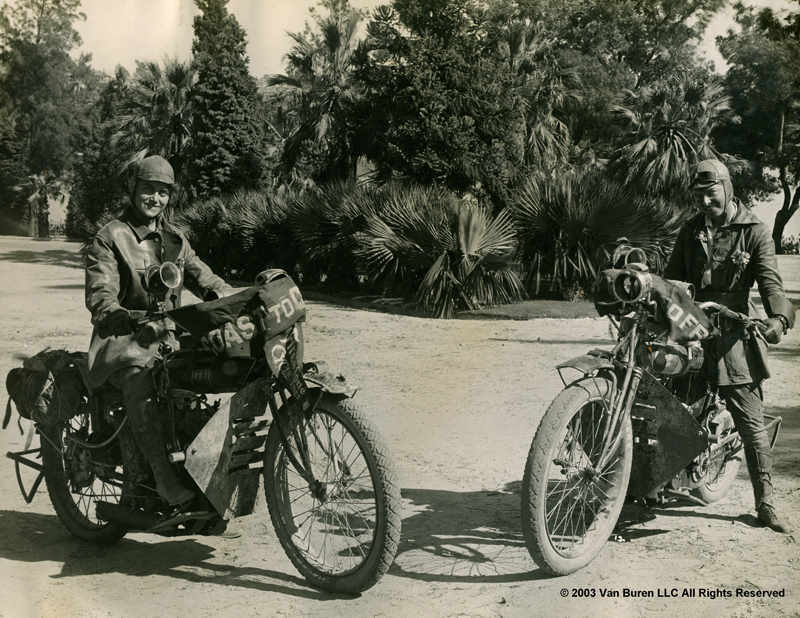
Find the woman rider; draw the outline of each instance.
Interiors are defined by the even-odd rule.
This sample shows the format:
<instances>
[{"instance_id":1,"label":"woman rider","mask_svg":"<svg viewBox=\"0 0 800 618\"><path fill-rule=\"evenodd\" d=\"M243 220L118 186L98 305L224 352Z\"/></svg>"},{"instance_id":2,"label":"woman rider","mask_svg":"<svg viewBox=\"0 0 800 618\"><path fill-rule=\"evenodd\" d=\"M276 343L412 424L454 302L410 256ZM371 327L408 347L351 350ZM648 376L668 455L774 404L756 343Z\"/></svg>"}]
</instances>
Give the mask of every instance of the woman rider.
<instances>
[{"instance_id":1,"label":"woman rider","mask_svg":"<svg viewBox=\"0 0 800 618\"><path fill-rule=\"evenodd\" d=\"M196 495L180 483L168 461L151 370L160 341L145 345L137 342L129 311L148 309L150 302L144 283L145 273L150 266L159 266L167 261L182 265L186 287L201 299L208 291L230 287L197 257L186 238L166 221L162 215L176 189L173 170L170 164L161 156L150 156L141 161L135 174L130 207L117 219L104 226L95 237L86 261L86 305L91 313L94 326L89 353L89 388L94 389L107 382L121 390L135 439L153 470L159 495L172 506L187 505ZM178 287L166 300L165 309L179 306L181 291Z\"/></svg>"},{"instance_id":2,"label":"woman rider","mask_svg":"<svg viewBox=\"0 0 800 618\"><path fill-rule=\"evenodd\" d=\"M750 290L756 282L768 317L763 335L767 342L775 344L794 325L795 309L786 297L778 268L774 245L769 229L735 198L728 170L719 160L708 160L698 163L691 182L691 191L700 213L681 228L665 273L665 278L689 282L695 286L697 302L716 302L736 312L753 315L749 300ZM710 357L709 382L718 386L743 442L746 461L754 491L758 520L775 530L784 533L792 531L775 511L772 478L772 455L767 431L764 424L762 382L767 378L765 346L761 348L758 339L723 318L720 337L712 341L706 350Z\"/></svg>"}]
</instances>

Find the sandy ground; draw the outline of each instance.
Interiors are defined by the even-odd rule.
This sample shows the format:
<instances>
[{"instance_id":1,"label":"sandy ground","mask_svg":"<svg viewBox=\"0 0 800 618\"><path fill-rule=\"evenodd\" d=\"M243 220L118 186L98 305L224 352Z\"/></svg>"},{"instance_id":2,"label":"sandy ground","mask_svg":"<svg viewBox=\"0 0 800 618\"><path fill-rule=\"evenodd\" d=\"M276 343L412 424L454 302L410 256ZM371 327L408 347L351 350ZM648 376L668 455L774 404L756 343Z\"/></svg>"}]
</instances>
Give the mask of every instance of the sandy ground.
<instances>
[{"instance_id":1,"label":"sandy ground","mask_svg":"<svg viewBox=\"0 0 800 618\"><path fill-rule=\"evenodd\" d=\"M57 520L44 490L28 506L17 488L12 462L6 459L0 479L0 616L118 617L131 616L257 616L428 617L453 616L520 617L679 616L800 616L800 553L795 539L758 526L752 512L752 494L744 467L726 499L708 507L679 503L648 509L626 505L616 542L609 542L591 566L569 577L552 578L537 569L524 547L519 512L519 489L527 451L543 410L562 387L553 365L589 349L611 344L606 321L599 319L508 321L438 321L309 303L307 358L323 359L362 387L355 399L372 414L394 456L399 472L404 506L402 539L393 568L376 587L353 599L314 590L296 573L275 539L262 499L256 514L238 521L245 534L237 540L202 537L168 539L134 532L113 547L97 547L72 538ZM83 302L83 277L77 244L0 237L0 377L19 362L14 353L34 353L47 345L77 350L87 348L91 328ZM772 353L773 378L766 385L766 410L785 419L776 450L777 506L797 531L800 527L800 392L798 366L800 331L794 331ZM800 297L800 257L780 260L792 298ZM24 440L14 424L0 434L1 451L21 450ZM779 590L786 596L776 598L736 597L736 591ZM652 598L623 597L625 589L653 594Z\"/></svg>"}]
</instances>

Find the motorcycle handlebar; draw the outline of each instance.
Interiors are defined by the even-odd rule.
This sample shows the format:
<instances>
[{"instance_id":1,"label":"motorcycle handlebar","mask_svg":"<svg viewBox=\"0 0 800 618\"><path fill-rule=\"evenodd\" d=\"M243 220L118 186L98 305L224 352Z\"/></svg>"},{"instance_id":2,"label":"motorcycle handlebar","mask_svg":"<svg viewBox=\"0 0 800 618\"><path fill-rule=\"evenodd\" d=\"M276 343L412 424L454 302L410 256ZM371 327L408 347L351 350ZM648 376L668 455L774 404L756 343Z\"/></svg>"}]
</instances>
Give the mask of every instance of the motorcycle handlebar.
<instances>
[{"instance_id":1,"label":"motorcycle handlebar","mask_svg":"<svg viewBox=\"0 0 800 618\"><path fill-rule=\"evenodd\" d=\"M162 316L148 316L146 311L140 311L134 310L129 312L130 313L129 320L134 336L138 336L139 331L148 323L157 321L164 318ZM106 325L97 325L97 331L98 335L102 340L112 336L111 330Z\"/></svg>"},{"instance_id":2,"label":"motorcycle handlebar","mask_svg":"<svg viewBox=\"0 0 800 618\"><path fill-rule=\"evenodd\" d=\"M708 314L711 313L717 313L741 323L746 327L753 324L761 331L766 330L766 325L763 320L730 310L725 306L718 303L708 301L706 302L698 303L701 309Z\"/></svg>"}]
</instances>

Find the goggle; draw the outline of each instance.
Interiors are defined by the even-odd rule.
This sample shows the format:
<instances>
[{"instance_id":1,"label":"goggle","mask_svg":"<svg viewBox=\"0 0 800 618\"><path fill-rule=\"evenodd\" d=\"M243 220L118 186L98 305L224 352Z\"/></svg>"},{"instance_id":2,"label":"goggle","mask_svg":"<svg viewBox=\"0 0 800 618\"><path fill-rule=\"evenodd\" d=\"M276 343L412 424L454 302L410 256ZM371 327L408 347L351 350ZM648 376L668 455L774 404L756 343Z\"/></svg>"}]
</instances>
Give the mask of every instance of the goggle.
<instances>
[{"instance_id":1,"label":"goggle","mask_svg":"<svg viewBox=\"0 0 800 618\"><path fill-rule=\"evenodd\" d=\"M716 170L704 170L702 171L696 172L693 180L693 184L705 183L716 183L723 180L727 179L727 176L718 177Z\"/></svg>"}]
</instances>

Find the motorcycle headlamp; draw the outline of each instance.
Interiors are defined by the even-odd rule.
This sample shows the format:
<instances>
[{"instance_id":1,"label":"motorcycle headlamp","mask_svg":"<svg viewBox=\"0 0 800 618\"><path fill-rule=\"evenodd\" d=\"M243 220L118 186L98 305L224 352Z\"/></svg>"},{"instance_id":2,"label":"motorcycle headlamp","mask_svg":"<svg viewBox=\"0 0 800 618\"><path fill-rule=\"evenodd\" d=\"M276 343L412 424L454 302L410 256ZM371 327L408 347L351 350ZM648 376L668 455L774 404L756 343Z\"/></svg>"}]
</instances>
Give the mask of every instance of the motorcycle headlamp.
<instances>
[{"instance_id":1,"label":"motorcycle headlamp","mask_svg":"<svg viewBox=\"0 0 800 618\"><path fill-rule=\"evenodd\" d=\"M651 276L647 273L637 271L625 270L620 270L615 275L611 283L612 292L614 296L618 301L629 304L638 302L648 294L651 288L652 282Z\"/></svg>"}]
</instances>

